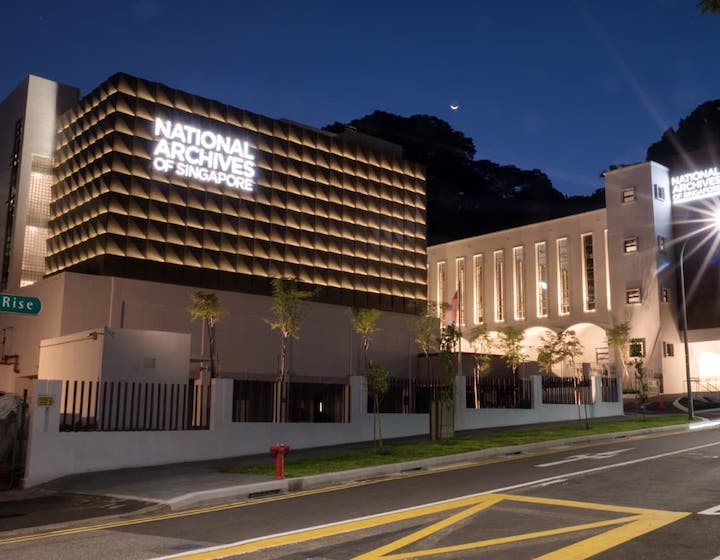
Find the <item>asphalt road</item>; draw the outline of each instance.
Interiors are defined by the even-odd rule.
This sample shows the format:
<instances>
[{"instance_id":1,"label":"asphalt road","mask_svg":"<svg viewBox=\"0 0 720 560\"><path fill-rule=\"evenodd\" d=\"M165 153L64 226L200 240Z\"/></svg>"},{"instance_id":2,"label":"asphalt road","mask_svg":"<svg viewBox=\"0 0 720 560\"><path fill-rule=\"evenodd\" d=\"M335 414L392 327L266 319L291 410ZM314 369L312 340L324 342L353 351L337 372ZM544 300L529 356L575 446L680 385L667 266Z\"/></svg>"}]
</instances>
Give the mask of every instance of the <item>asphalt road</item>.
<instances>
[{"instance_id":1,"label":"asphalt road","mask_svg":"<svg viewBox=\"0 0 720 560\"><path fill-rule=\"evenodd\" d=\"M406 473L399 477L344 485L339 487L264 498L153 517L35 534L0 539L0 556L15 559L145 559L177 556L193 560L216 558L307 560L440 558L445 559L496 558L562 560L589 558L623 560L691 558L697 560L720 558L720 432L717 428L672 434L622 438L600 444L549 449L532 454L521 454L426 472Z\"/></svg>"}]
</instances>

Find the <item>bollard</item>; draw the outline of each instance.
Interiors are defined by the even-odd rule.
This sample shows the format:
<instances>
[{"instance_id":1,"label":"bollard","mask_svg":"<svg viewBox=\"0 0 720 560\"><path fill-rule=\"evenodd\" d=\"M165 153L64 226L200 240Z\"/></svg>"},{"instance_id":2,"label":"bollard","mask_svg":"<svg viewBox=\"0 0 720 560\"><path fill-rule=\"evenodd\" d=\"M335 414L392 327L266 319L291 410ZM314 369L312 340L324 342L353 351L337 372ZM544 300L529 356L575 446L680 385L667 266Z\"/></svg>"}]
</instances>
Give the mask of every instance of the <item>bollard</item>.
<instances>
[{"instance_id":1,"label":"bollard","mask_svg":"<svg viewBox=\"0 0 720 560\"><path fill-rule=\"evenodd\" d=\"M285 444L277 443L269 448L269 451L272 456L275 457L275 479L284 479L284 457L288 454L290 450L290 446Z\"/></svg>"}]
</instances>

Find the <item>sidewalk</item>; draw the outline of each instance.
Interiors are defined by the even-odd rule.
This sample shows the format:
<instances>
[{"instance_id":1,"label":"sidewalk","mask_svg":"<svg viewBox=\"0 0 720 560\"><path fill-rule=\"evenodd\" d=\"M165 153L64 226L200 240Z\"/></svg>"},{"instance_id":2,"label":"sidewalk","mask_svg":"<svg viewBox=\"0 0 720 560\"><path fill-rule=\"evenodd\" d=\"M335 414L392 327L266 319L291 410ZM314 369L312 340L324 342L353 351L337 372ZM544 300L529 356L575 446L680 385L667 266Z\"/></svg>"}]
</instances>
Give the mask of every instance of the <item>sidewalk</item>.
<instances>
[{"instance_id":1,"label":"sidewalk","mask_svg":"<svg viewBox=\"0 0 720 560\"><path fill-rule=\"evenodd\" d=\"M270 476L220 472L219 467L250 465L266 462L272 466L273 459L268 455L231 458L200 462L98 472L68 476L34 488L0 493L0 533L49 524L144 511L166 511L234 501L252 497L322 487L340 483L385 476L421 469L429 469L491 457L594 441L612 440L620 435L624 437L637 434L688 429L682 425L637 430L629 432L590 435L465 453L419 460L406 463L391 464L297 478L277 480ZM291 458L320 457L355 448L367 448L368 442L292 451ZM533 425L473 431L473 436L492 432L543 428L543 426ZM428 440L425 436L419 438L406 438L401 441ZM564 422L546 426L568 425Z\"/></svg>"}]
</instances>

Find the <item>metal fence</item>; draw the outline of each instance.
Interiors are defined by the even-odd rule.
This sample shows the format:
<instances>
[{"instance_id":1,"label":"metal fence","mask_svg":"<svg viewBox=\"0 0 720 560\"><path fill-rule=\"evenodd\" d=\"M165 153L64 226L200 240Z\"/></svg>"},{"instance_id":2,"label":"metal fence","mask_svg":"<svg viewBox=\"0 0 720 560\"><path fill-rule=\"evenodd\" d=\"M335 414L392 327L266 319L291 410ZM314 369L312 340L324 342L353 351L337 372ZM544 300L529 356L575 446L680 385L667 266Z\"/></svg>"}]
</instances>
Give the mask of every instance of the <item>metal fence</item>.
<instances>
[{"instance_id":1,"label":"metal fence","mask_svg":"<svg viewBox=\"0 0 720 560\"><path fill-rule=\"evenodd\" d=\"M528 409L532 408L532 381L528 379L515 380L507 377L498 378L466 377L466 408L478 409L483 408L501 408Z\"/></svg>"},{"instance_id":2,"label":"metal fence","mask_svg":"<svg viewBox=\"0 0 720 560\"><path fill-rule=\"evenodd\" d=\"M614 377L601 377L601 396L602 402L619 402L618 390L618 386L619 380Z\"/></svg>"},{"instance_id":3,"label":"metal fence","mask_svg":"<svg viewBox=\"0 0 720 560\"><path fill-rule=\"evenodd\" d=\"M115 381L106 382L92 381L65 381L60 419L60 431L128 431L157 430L166 431L209 429L211 391L209 386L196 385L191 381L187 384L170 384Z\"/></svg>"},{"instance_id":4,"label":"metal fence","mask_svg":"<svg viewBox=\"0 0 720 560\"><path fill-rule=\"evenodd\" d=\"M291 382L288 388L288 417L290 422L331 423L349 421L349 386L345 384L306 382ZM233 395L232 422L273 422L273 395L277 381L235 379L233 385Z\"/></svg>"},{"instance_id":5,"label":"metal fence","mask_svg":"<svg viewBox=\"0 0 720 560\"><path fill-rule=\"evenodd\" d=\"M430 404L433 400L437 400L443 393L452 390L452 386L448 386L436 380L426 380L391 377L388 380L388 390L380 401L379 413L422 413L426 414L430 412ZM372 397L368 396L367 403L367 413L373 413Z\"/></svg>"},{"instance_id":6,"label":"metal fence","mask_svg":"<svg viewBox=\"0 0 720 560\"><path fill-rule=\"evenodd\" d=\"M542 376L542 402L545 404L592 404L592 396L589 377L566 377Z\"/></svg>"}]
</instances>

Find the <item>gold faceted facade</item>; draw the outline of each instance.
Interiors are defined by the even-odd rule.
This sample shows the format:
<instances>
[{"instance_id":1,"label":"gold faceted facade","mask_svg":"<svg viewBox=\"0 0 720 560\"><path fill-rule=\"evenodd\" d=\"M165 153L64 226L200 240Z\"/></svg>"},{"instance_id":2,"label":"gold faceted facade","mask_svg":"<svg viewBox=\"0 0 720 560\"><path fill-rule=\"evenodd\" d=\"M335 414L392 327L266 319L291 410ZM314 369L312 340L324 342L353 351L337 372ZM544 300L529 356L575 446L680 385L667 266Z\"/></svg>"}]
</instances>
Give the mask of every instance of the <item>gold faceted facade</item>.
<instances>
[{"instance_id":1,"label":"gold faceted facade","mask_svg":"<svg viewBox=\"0 0 720 560\"><path fill-rule=\"evenodd\" d=\"M338 135L263 116L123 74L115 74L61 117L50 209L47 267L48 275L65 270L143 279L215 289L267 294L271 277L297 278L304 286L315 290L317 301L413 313L426 298L425 179L423 167L403 159L398 147L350 131ZM246 141L254 159L254 187L249 191L160 171L154 166L158 143L154 124L160 118Z\"/></svg>"}]
</instances>

